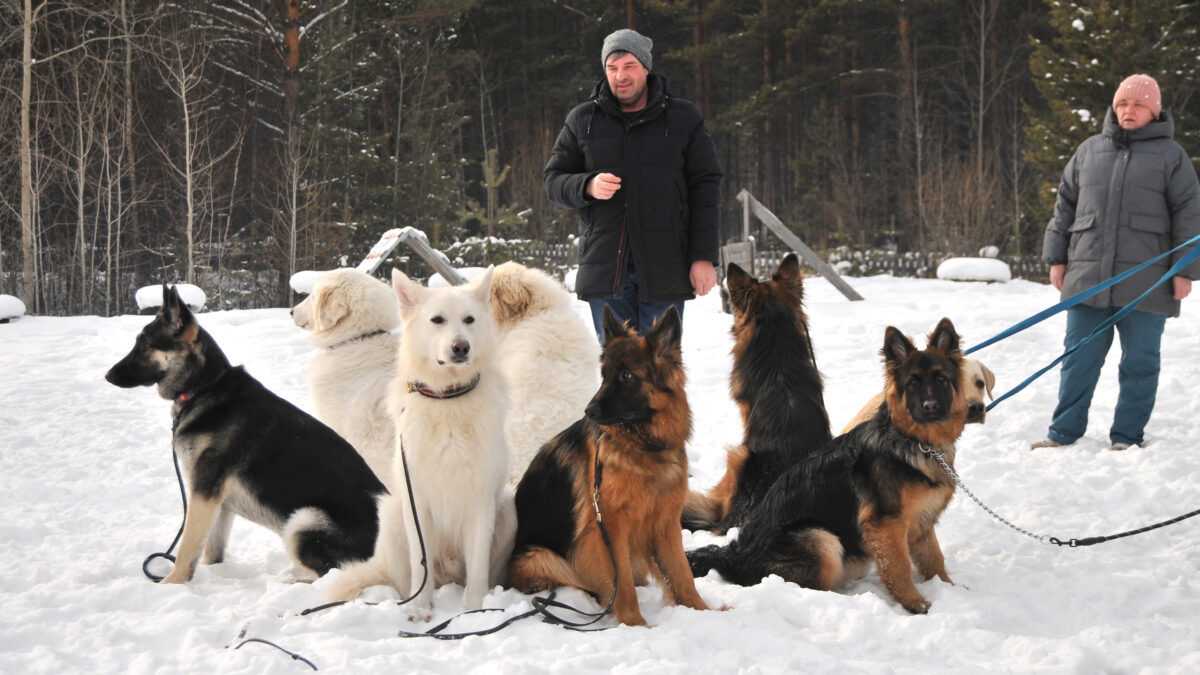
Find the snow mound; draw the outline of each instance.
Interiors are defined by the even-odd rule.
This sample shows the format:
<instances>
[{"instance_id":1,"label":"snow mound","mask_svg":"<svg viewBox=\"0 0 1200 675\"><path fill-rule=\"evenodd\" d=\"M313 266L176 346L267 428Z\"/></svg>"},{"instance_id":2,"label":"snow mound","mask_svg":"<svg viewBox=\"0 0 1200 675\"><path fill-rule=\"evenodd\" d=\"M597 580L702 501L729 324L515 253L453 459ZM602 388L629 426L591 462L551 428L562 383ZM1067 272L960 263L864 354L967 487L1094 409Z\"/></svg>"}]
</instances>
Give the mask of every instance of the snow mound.
<instances>
[{"instance_id":1,"label":"snow mound","mask_svg":"<svg viewBox=\"0 0 1200 675\"><path fill-rule=\"evenodd\" d=\"M154 285L140 288L134 296L140 312L145 313L149 310L155 310L162 306L162 285ZM173 284L181 298L191 311L196 312L202 311L207 299L203 290L193 284Z\"/></svg>"},{"instance_id":2,"label":"snow mound","mask_svg":"<svg viewBox=\"0 0 1200 675\"><path fill-rule=\"evenodd\" d=\"M303 270L292 275L289 280L290 287L297 293L304 294L310 294L314 285L316 277L323 272L319 271L309 270Z\"/></svg>"},{"instance_id":3,"label":"snow mound","mask_svg":"<svg viewBox=\"0 0 1200 675\"><path fill-rule=\"evenodd\" d=\"M5 323L24 316L26 309L26 305L20 299L10 295L0 294L0 323Z\"/></svg>"},{"instance_id":4,"label":"snow mound","mask_svg":"<svg viewBox=\"0 0 1200 675\"><path fill-rule=\"evenodd\" d=\"M950 258L942 262L938 267L936 274L939 279L961 281L1007 282L1011 280L1011 271L1006 262L993 258L977 258L965 257L963 258Z\"/></svg>"}]
</instances>

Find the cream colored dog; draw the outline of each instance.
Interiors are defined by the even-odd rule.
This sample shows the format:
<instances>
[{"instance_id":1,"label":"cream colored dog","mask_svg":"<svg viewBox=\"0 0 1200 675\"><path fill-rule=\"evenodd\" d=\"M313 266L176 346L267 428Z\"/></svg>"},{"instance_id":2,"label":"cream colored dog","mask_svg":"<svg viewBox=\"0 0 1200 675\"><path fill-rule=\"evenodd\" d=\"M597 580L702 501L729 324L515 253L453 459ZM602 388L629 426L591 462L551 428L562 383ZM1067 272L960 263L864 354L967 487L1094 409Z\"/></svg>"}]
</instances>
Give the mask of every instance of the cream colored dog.
<instances>
[{"instance_id":1,"label":"cream colored dog","mask_svg":"<svg viewBox=\"0 0 1200 675\"><path fill-rule=\"evenodd\" d=\"M499 363L510 386L511 404L505 430L510 449L510 483L515 486L541 446L583 416L585 407L598 388L599 343L591 326L575 309L573 296L556 280L543 272L511 261L496 267L490 297L500 342Z\"/></svg>"},{"instance_id":2,"label":"cream colored dog","mask_svg":"<svg viewBox=\"0 0 1200 675\"><path fill-rule=\"evenodd\" d=\"M968 406L967 423L984 423L986 414L985 396L989 399L993 398L992 391L996 380L993 372L976 359L963 359L962 381L959 385L966 389L968 398ZM882 403L884 396L881 392L873 398L858 412L842 430L840 434L845 434L863 422L873 417Z\"/></svg>"},{"instance_id":3,"label":"cream colored dog","mask_svg":"<svg viewBox=\"0 0 1200 675\"><path fill-rule=\"evenodd\" d=\"M412 619L429 620L433 587L447 583L462 583L465 587L463 604L468 610L479 609L489 589L503 582L517 524L512 492L507 483L508 448L503 435L508 401L508 389L496 360L496 339L489 301L493 269L464 286L426 289L395 270L392 279L404 325L398 359L399 368L388 397L398 439L392 472L398 487L379 501L379 533L371 560L346 566L325 592L329 601L347 600L357 596L368 585L391 584L404 597L416 594L407 607ZM406 467L420 530L415 525L404 475Z\"/></svg>"},{"instance_id":4,"label":"cream colored dog","mask_svg":"<svg viewBox=\"0 0 1200 675\"><path fill-rule=\"evenodd\" d=\"M386 283L352 267L320 273L316 276L311 294L292 310L294 324L310 332L309 342L318 351L312 358L308 382L315 417L333 429L353 446L390 491L395 491L391 469L395 443L394 423L387 407L387 393L395 374L399 336L393 332L400 324L399 307L392 291Z\"/></svg>"}]
</instances>

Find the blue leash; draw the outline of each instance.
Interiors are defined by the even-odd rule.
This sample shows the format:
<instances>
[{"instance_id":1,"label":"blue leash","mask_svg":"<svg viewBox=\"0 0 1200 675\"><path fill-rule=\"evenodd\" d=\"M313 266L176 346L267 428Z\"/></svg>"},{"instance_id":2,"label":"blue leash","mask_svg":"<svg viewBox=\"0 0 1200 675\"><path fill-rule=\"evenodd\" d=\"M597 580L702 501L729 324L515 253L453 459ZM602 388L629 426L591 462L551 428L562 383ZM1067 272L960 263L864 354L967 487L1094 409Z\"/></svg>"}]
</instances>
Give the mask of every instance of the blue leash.
<instances>
[{"instance_id":1,"label":"blue leash","mask_svg":"<svg viewBox=\"0 0 1200 675\"><path fill-rule=\"evenodd\" d=\"M1200 241L1200 234L1166 252L1099 284L1081 292L1024 320L965 351L968 355L1028 328L1105 290L1178 251ZM1200 256L1200 246L1196 246L1182 257L1154 284L1134 300L1098 326L1093 332L1054 360L990 403L987 407L988 411L1004 400L1021 391L1040 376L1057 365L1068 356L1098 335L1106 331L1130 313L1152 290L1172 277Z\"/></svg>"}]
</instances>

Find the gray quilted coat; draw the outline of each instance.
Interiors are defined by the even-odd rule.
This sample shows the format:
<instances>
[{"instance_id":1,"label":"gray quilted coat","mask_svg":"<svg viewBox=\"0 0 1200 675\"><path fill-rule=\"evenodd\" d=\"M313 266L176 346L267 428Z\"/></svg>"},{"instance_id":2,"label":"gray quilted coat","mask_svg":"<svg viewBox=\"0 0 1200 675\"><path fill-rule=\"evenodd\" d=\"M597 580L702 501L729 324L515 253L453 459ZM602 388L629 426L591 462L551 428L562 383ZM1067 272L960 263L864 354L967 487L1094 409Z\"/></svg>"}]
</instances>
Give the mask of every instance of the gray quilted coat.
<instances>
[{"instance_id":1,"label":"gray quilted coat","mask_svg":"<svg viewBox=\"0 0 1200 675\"><path fill-rule=\"evenodd\" d=\"M1193 165L1184 149L1173 140L1174 121L1166 111L1142 128L1128 132L1120 127L1113 109L1108 109L1102 133L1083 141L1067 165L1061 179L1054 214L1044 235L1043 260L1049 264L1068 264L1061 296L1065 299L1155 257L1200 234L1200 185ZM1185 249L1092 297L1083 304L1101 308L1126 306L1153 284L1185 253ZM1172 284L1168 279L1136 307L1140 310L1174 317L1180 314L1180 302L1174 299ZM1182 276L1200 279L1200 261L1195 261L1182 271Z\"/></svg>"}]
</instances>

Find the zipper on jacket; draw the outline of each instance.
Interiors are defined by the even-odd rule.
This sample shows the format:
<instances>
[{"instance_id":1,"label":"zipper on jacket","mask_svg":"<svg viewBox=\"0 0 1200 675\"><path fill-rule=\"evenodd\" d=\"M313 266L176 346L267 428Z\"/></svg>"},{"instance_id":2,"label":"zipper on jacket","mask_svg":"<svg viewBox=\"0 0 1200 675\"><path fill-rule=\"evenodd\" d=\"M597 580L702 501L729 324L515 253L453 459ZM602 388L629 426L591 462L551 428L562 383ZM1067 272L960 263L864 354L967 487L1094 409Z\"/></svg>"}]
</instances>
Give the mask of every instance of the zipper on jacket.
<instances>
[{"instance_id":1,"label":"zipper on jacket","mask_svg":"<svg viewBox=\"0 0 1200 675\"><path fill-rule=\"evenodd\" d=\"M617 255L617 263L614 277L612 285L611 295L617 296L620 290L620 283L622 276L622 263L625 240L627 232L627 212L623 219L621 235L619 241Z\"/></svg>"}]
</instances>

